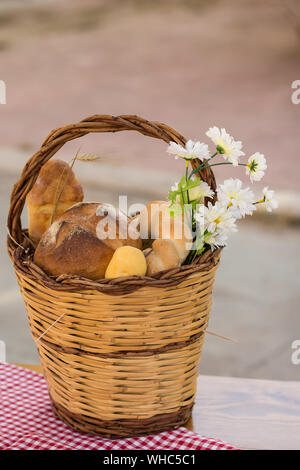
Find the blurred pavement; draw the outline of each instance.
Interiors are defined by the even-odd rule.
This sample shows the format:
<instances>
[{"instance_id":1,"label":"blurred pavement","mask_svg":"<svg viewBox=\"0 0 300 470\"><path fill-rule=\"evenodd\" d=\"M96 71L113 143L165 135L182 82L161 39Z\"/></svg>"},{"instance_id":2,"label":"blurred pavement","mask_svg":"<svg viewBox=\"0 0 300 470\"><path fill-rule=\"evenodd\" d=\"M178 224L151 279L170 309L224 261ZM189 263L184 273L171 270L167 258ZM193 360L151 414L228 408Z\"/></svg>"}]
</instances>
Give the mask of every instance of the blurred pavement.
<instances>
[{"instance_id":1,"label":"blurred pavement","mask_svg":"<svg viewBox=\"0 0 300 470\"><path fill-rule=\"evenodd\" d=\"M35 150L53 128L78 121L92 114L138 114L146 118L161 121L175 128L188 138L206 140L205 131L212 125L226 127L235 138L243 141L246 155L259 151L266 155L269 167L263 184L279 189L299 189L300 106L292 103L292 82L300 78L300 12L299 1L223 0L162 0L155 2L132 0L49 0L45 2L5 2L6 8L0 9L0 47L1 69L0 78L7 84L7 104L1 108L0 144ZM134 133L92 135L70 143L65 147L72 156L81 145L84 153L99 153L111 161L136 168L168 171L172 168L181 168L181 164L165 154L165 144ZM219 167L216 171L218 178L228 174L228 168ZM244 177L244 170L240 168L235 171L237 177Z\"/></svg>"}]
</instances>

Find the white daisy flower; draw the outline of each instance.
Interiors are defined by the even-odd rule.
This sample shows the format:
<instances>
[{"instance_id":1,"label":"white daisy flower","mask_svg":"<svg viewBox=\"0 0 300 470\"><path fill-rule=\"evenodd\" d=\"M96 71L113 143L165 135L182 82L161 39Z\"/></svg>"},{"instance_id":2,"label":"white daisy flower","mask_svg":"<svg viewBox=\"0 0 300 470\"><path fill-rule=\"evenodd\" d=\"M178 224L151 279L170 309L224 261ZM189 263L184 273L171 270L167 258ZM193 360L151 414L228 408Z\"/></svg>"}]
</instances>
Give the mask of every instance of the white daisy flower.
<instances>
[{"instance_id":1,"label":"white daisy flower","mask_svg":"<svg viewBox=\"0 0 300 470\"><path fill-rule=\"evenodd\" d=\"M235 225L236 220L231 211L222 203L222 202L218 201L213 205L210 201L207 207L204 207L204 211L205 231L212 233L220 229L226 232L233 232L237 231L236 223Z\"/></svg>"},{"instance_id":2,"label":"white daisy flower","mask_svg":"<svg viewBox=\"0 0 300 470\"><path fill-rule=\"evenodd\" d=\"M224 203L232 212L235 217L238 218L244 217L246 215L251 215L256 208L254 204L254 195L252 191L248 188L242 188L242 181L239 179L235 179L231 178L226 180L225 180L223 184L218 187L218 200Z\"/></svg>"},{"instance_id":3,"label":"white daisy flower","mask_svg":"<svg viewBox=\"0 0 300 470\"><path fill-rule=\"evenodd\" d=\"M193 140L188 140L184 146L181 145L174 142L170 142L167 151L169 153L175 155L175 159L178 159L179 157L183 158L187 160L191 160L197 158L200 160L207 159L209 156L209 151L207 145L198 141L197 142L191 141Z\"/></svg>"},{"instance_id":4,"label":"white daisy flower","mask_svg":"<svg viewBox=\"0 0 300 470\"><path fill-rule=\"evenodd\" d=\"M225 231L221 229L218 229L218 230L211 234L211 233L206 234L204 238L204 242L209 245L211 246L212 250L224 246L226 246L226 244L228 237Z\"/></svg>"},{"instance_id":5,"label":"white daisy flower","mask_svg":"<svg viewBox=\"0 0 300 470\"><path fill-rule=\"evenodd\" d=\"M196 222L196 230L197 236L199 239L200 233L202 238L205 231L205 227L204 210L204 204L197 204L197 206L195 210L193 215Z\"/></svg>"},{"instance_id":6,"label":"white daisy flower","mask_svg":"<svg viewBox=\"0 0 300 470\"><path fill-rule=\"evenodd\" d=\"M215 143L217 152L223 156L225 160L227 160L235 166L237 166L239 161L239 157L245 155L243 151L241 150L243 145L241 141L235 141L231 135L226 132L225 128L221 128L221 130L215 126L210 128L205 134Z\"/></svg>"},{"instance_id":7,"label":"white daisy flower","mask_svg":"<svg viewBox=\"0 0 300 470\"><path fill-rule=\"evenodd\" d=\"M197 210L195 212L194 217L197 222L204 225L204 218L205 208L204 204L201 204L197 205ZM205 231L203 230L202 230L203 232Z\"/></svg>"},{"instance_id":8,"label":"white daisy flower","mask_svg":"<svg viewBox=\"0 0 300 470\"><path fill-rule=\"evenodd\" d=\"M266 160L263 154L257 152L255 153L249 157L247 166L246 167L246 175L250 175L250 179L252 183L255 181L260 181L264 175L266 168L267 170L267 165Z\"/></svg>"},{"instance_id":9,"label":"white daisy flower","mask_svg":"<svg viewBox=\"0 0 300 470\"><path fill-rule=\"evenodd\" d=\"M202 181L201 181L199 185L199 186L191 188L188 192L190 201L199 200L202 202L206 197L211 199L214 195L214 192L206 182Z\"/></svg>"},{"instance_id":10,"label":"white daisy flower","mask_svg":"<svg viewBox=\"0 0 300 470\"><path fill-rule=\"evenodd\" d=\"M264 202L266 206L266 210L271 213L273 209L277 209L278 207L278 202L275 198L274 200L274 190L269 190L268 187L264 187L263 190L263 195L264 197L263 202Z\"/></svg>"}]
</instances>

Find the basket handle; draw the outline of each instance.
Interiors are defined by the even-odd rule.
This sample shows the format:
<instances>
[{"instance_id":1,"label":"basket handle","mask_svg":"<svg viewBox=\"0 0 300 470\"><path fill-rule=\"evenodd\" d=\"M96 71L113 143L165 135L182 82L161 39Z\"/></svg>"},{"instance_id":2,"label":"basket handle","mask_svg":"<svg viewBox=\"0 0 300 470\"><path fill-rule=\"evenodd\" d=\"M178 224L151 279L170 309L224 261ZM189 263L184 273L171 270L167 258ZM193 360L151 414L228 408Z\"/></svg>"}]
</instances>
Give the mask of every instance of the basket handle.
<instances>
[{"instance_id":1,"label":"basket handle","mask_svg":"<svg viewBox=\"0 0 300 470\"><path fill-rule=\"evenodd\" d=\"M56 129L51 132L43 143L39 151L34 154L28 161L25 166L19 179L15 185L12 191L7 223L8 232L12 240L18 244L22 243L22 238L21 216L27 195L32 188L36 180L42 166L67 142L83 136L92 132L103 132L136 131L150 137L160 139L168 143L171 141L184 145L187 141L182 135L170 127L164 124L147 120L135 115L123 115L119 116L103 115L93 115L75 124L66 125ZM210 167L199 172L201 179L208 183L211 188L215 191L216 187L214 175ZM193 169L196 169L201 163L197 158L191 161Z\"/></svg>"}]
</instances>

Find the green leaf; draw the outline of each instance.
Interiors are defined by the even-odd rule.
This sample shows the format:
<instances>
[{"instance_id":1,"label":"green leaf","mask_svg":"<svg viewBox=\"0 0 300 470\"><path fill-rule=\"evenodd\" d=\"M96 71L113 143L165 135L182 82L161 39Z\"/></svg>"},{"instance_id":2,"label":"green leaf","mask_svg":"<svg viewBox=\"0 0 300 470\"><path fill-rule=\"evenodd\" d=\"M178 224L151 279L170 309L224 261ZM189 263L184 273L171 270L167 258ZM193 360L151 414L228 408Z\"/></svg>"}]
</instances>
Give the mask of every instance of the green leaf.
<instances>
[{"instance_id":1,"label":"green leaf","mask_svg":"<svg viewBox=\"0 0 300 470\"><path fill-rule=\"evenodd\" d=\"M187 202L187 198L185 196L188 191L192 188L199 186L201 182L201 180L199 177L195 177L192 181L192 179L186 180L186 179L185 175L183 175L178 184L178 189L176 190L170 190L168 194L168 200L172 202L173 203L177 203L177 198L179 195L181 203L184 204ZM195 204L192 209L196 208L196 205L197 201L195 201L194 200Z\"/></svg>"},{"instance_id":2,"label":"green leaf","mask_svg":"<svg viewBox=\"0 0 300 470\"><path fill-rule=\"evenodd\" d=\"M185 187L184 186L186 182L186 177L187 176L183 175L178 184L179 186L179 188Z\"/></svg>"},{"instance_id":3,"label":"green leaf","mask_svg":"<svg viewBox=\"0 0 300 470\"><path fill-rule=\"evenodd\" d=\"M201 179L198 177L194 178L196 179L191 179L186 182L183 188L186 191L192 188L199 186L201 183Z\"/></svg>"},{"instance_id":4,"label":"green leaf","mask_svg":"<svg viewBox=\"0 0 300 470\"><path fill-rule=\"evenodd\" d=\"M168 194L168 200L169 200L173 202L177 201L176 200L177 195L180 194L180 191L177 190L175 191L170 190Z\"/></svg>"},{"instance_id":5,"label":"green leaf","mask_svg":"<svg viewBox=\"0 0 300 470\"><path fill-rule=\"evenodd\" d=\"M172 203L168 208L168 210L169 214L173 217L175 217L183 213L183 208L180 204L176 203Z\"/></svg>"}]
</instances>

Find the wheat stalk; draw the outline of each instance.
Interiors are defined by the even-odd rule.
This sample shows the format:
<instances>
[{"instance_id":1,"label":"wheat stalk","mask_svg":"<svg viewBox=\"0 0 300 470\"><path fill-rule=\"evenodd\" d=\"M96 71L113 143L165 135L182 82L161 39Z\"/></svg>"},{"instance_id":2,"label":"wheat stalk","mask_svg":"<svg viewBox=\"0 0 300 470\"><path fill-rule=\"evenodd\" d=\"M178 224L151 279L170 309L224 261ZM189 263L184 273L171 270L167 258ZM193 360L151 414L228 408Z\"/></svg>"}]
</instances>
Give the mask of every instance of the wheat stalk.
<instances>
[{"instance_id":1,"label":"wheat stalk","mask_svg":"<svg viewBox=\"0 0 300 470\"><path fill-rule=\"evenodd\" d=\"M101 159L101 157L91 153L87 153L87 154L78 155L76 159L80 161L87 162L92 161L96 161Z\"/></svg>"},{"instance_id":2,"label":"wheat stalk","mask_svg":"<svg viewBox=\"0 0 300 470\"><path fill-rule=\"evenodd\" d=\"M225 336L219 334L212 331L206 330L206 333L211 335L214 336L215 336L222 339L236 343L238 342L238 341L232 338Z\"/></svg>"},{"instance_id":3,"label":"wheat stalk","mask_svg":"<svg viewBox=\"0 0 300 470\"><path fill-rule=\"evenodd\" d=\"M67 181L68 178L65 178L60 192L56 200L54 209L52 215L50 224L52 224L57 210L58 204L59 202L66 185ZM71 161L70 168L72 169L78 156L80 149L81 148L79 148L75 156ZM65 168L62 172L59 182L57 186L56 193L56 195L58 191L64 174L65 172Z\"/></svg>"}]
</instances>

